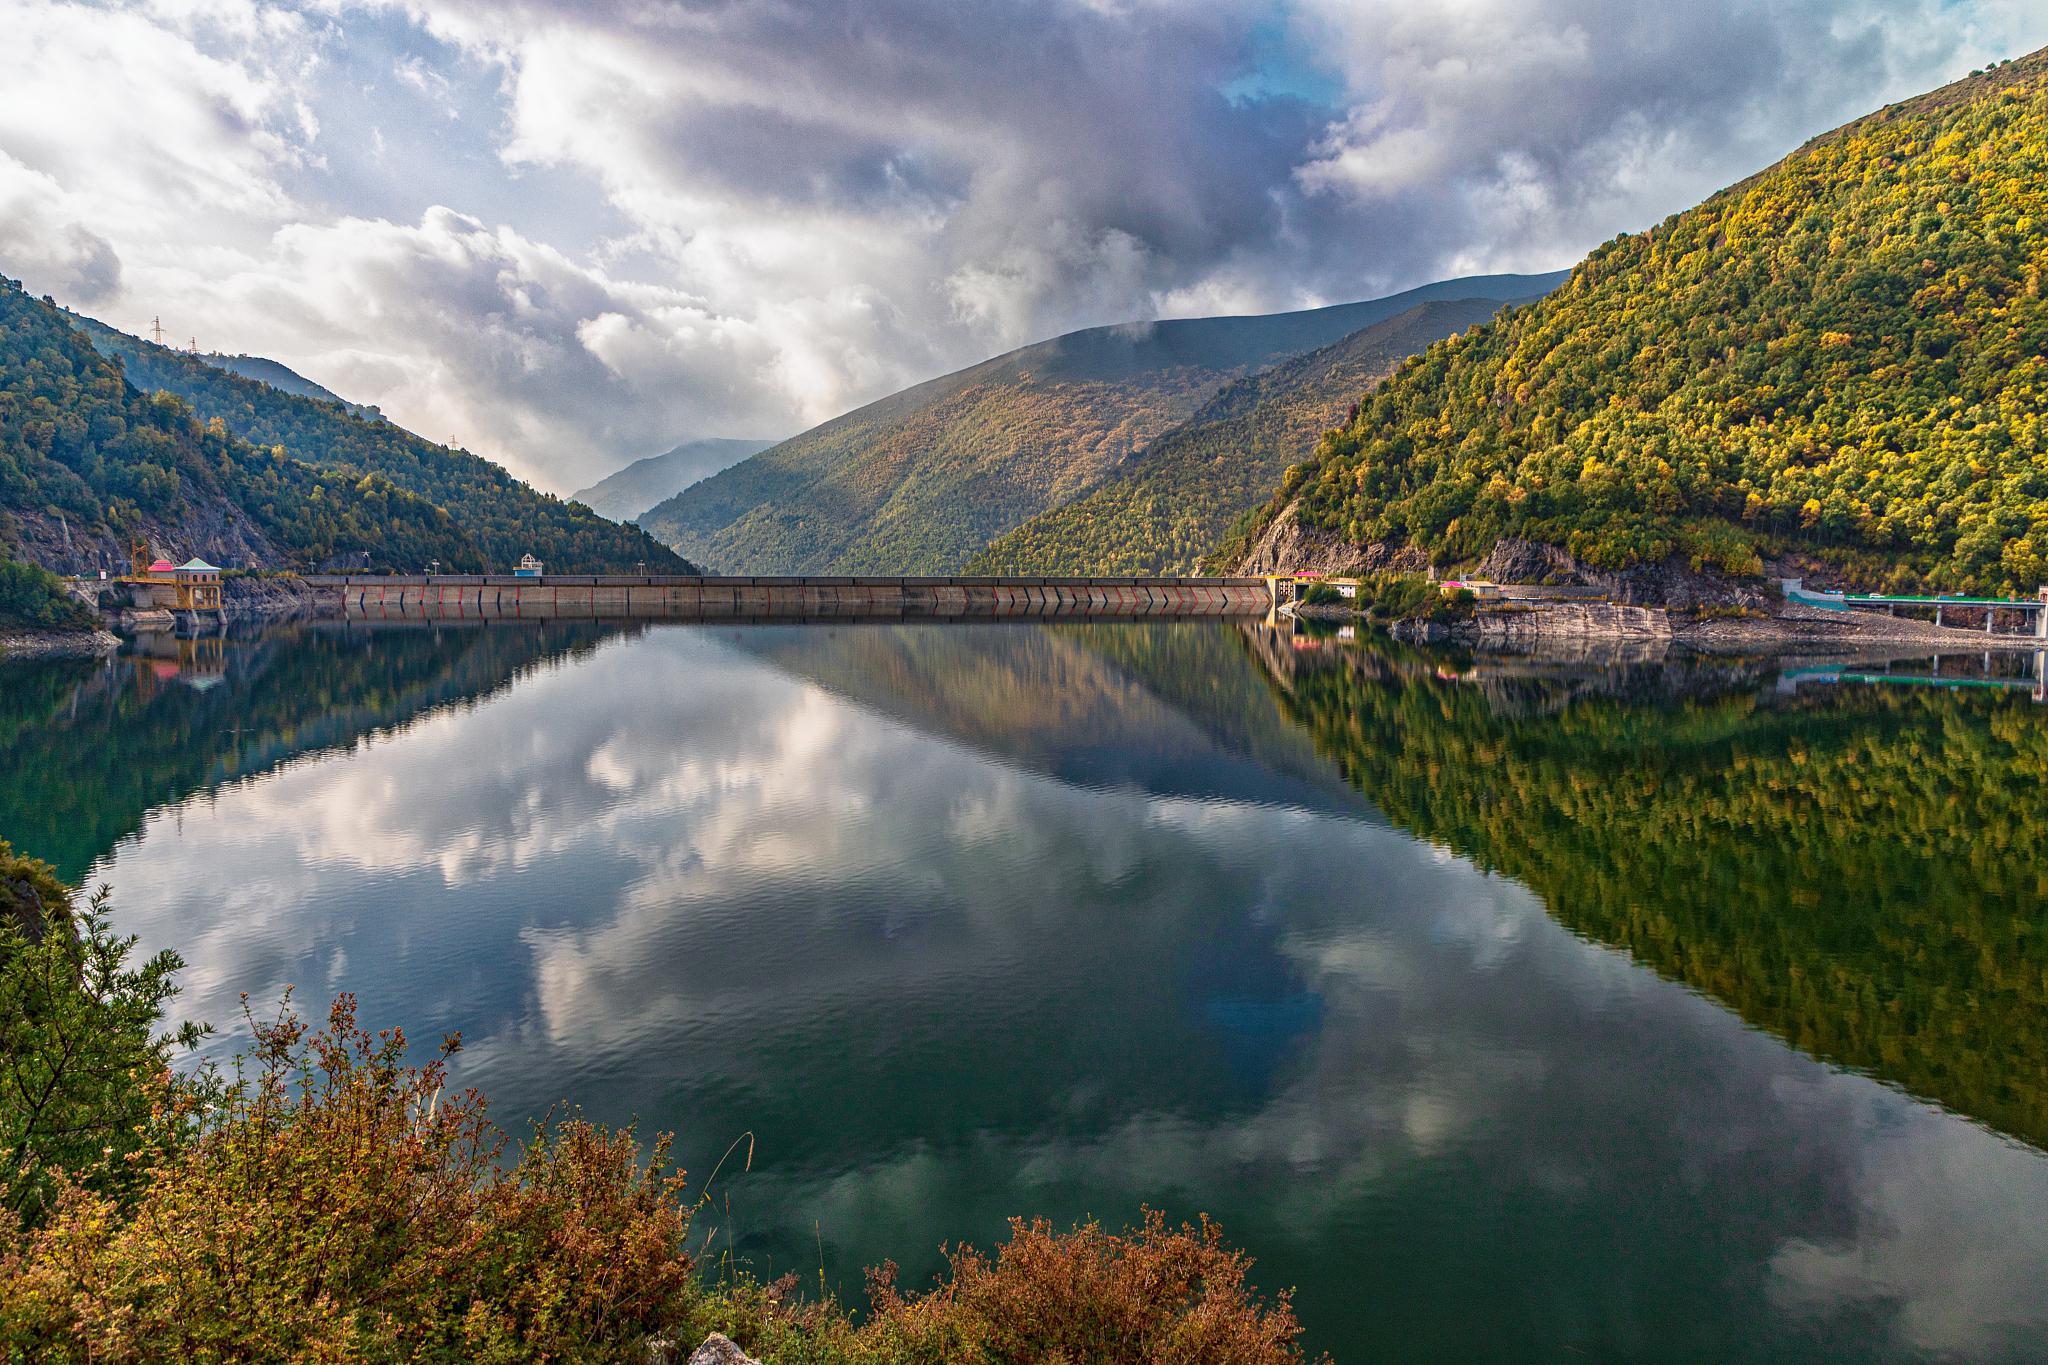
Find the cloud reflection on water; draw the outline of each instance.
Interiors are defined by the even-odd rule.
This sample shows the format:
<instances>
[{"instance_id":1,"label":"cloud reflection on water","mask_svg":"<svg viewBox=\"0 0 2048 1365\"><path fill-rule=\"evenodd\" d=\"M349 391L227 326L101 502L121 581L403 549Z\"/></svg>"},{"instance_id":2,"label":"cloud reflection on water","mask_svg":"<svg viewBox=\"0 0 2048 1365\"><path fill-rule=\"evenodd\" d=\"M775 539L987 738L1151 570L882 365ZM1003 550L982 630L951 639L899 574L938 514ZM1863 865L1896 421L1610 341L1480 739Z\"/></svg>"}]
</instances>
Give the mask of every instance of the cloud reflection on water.
<instances>
[{"instance_id":1,"label":"cloud reflection on water","mask_svg":"<svg viewBox=\"0 0 2048 1365\"><path fill-rule=\"evenodd\" d=\"M1141 1202L1217 1212L1277 1280L1302 1285L1302 1312L1326 1342L1401 1340L1425 1356L1486 1340L1714 1358L1957 1352L2019 1359L2048 1299L2048 1160L1956 1119L1809 1060L1706 1001L1558 928L1527 890L1309 795L1296 806L1147 787L1133 774L1087 786L1050 777L1043 728L1011 754L992 706L1005 659L1037 658L1035 632L950 630L931 657L991 690L952 701L980 719L969 735L875 714L810 681L846 663L827 633L777 639L783 668L765 666L725 630L658 630L327 761L297 764L158 814L105 864L127 926L188 956L188 1011L226 1022L237 992L358 990L369 1019L466 1033L462 1078L486 1086L508 1123L567 1094L598 1116L682 1128L685 1158L700 1173L741 1130L760 1136L756 1170L730 1182L723 1234L757 1260L802 1264L814 1242L848 1284L863 1261L914 1258L943 1239L989 1239L1014 1211L1129 1218ZM1092 725L1175 751L1174 772L1229 771L1244 756L1139 689L1099 688Z\"/></svg>"}]
</instances>

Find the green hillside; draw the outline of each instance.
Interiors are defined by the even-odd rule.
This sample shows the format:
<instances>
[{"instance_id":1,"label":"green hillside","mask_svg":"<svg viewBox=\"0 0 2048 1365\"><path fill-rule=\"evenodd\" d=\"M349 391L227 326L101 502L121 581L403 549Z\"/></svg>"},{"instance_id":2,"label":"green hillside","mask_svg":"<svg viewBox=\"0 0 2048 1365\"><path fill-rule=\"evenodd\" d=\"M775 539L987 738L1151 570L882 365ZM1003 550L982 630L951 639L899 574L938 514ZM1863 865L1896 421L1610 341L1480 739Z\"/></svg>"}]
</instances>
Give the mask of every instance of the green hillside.
<instances>
[{"instance_id":1,"label":"green hillside","mask_svg":"<svg viewBox=\"0 0 2048 1365\"><path fill-rule=\"evenodd\" d=\"M451 566L482 566L478 544L445 511L378 473L317 467L280 448L250 445L217 419L204 421L182 398L164 392L145 395L124 380L119 364L99 353L55 305L29 297L14 280L0 280L0 555L66 571L126 566L128 538L145 535L162 553L203 555L225 565L254 563L316 565L339 553L369 551L374 563L409 565L436 558Z\"/></svg>"},{"instance_id":2,"label":"green hillside","mask_svg":"<svg viewBox=\"0 0 2048 1365\"><path fill-rule=\"evenodd\" d=\"M1090 329L1024 348L880 400L782 443L692 487L641 517L641 524L694 559L726 572L937 572L957 569L992 540L1049 508L1086 493L1124 461L1194 414L1229 382L1323 346L1431 300L1523 297L1549 287L1550 277L1503 276L1440 283L1386 299L1303 312L1254 317L1191 319Z\"/></svg>"},{"instance_id":3,"label":"green hillside","mask_svg":"<svg viewBox=\"0 0 2048 1365\"><path fill-rule=\"evenodd\" d=\"M119 360L129 382L145 392L168 391L186 401L202 420L220 419L233 434L261 446L282 446L290 456L355 477L373 475L443 507L476 545L475 567L504 570L529 551L561 572L632 572L643 561L651 572L686 572L688 566L668 548L637 529L607 521L588 508L535 490L485 458L427 441L387 421L365 418L347 405L296 395L220 367L218 361L150 344L85 318L73 318L100 351ZM372 561L417 569L427 562L369 546Z\"/></svg>"},{"instance_id":4,"label":"green hillside","mask_svg":"<svg viewBox=\"0 0 2048 1365\"><path fill-rule=\"evenodd\" d=\"M1864 584L2030 593L2048 577L2048 314L2040 292L2048 261L2048 54L2033 54L1814 140L1781 164L1652 229L1598 249L1557 293L1470 336L1446 341L1408 364L1274 496L1265 516L1362 546L1416 544L1441 565L1475 560L1508 534L1565 546L1584 561L1611 569L1683 555L1697 564L1753 574L1775 553L1810 555Z\"/></svg>"},{"instance_id":5,"label":"green hillside","mask_svg":"<svg viewBox=\"0 0 2048 1365\"><path fill-rule=\"evenodd\" d=\"M1402 360L1430 344L1492 318L1502 305L1494 299L1425 303L1326 347L1225 387L1187 423L1166 434L1109 475L1093 492L1041 514L1000 538L967 563L966 572L977 574L1049 574L1190 575L1233 522L1259 505L1288 467L1306 456L1323 433L1342 422L1361 392L1383 378Z\"/></svg>"}]
</instances>

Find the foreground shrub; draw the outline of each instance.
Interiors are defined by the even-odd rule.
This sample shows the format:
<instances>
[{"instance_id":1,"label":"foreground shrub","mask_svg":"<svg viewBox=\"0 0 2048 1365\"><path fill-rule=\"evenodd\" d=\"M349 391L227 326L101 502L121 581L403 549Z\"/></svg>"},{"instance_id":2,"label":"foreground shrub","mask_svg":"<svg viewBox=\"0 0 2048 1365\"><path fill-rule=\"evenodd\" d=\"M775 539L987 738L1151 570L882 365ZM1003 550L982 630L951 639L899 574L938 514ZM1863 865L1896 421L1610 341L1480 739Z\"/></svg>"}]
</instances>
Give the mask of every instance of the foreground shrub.
<instances>
[{"instance_id":1,"label":"foreground shrub","mask_svg":"<svg viewBox=\"0 0 2048 1365\"><path fill-rule=\"evenodd\" d=\"M172 977L183 963L169 951L132 966L136 939L116 937L107 924L105 890L74 911L68 891L47 864L18 856L0 839L0 1062L0 1217L33 1226L47 1215L60 1188L71 1183L120 1204L139 1190L148 1163L172 1149L191 1130L187 1094L171 1082L170 1059L174 1049L196 1045L204 1032L192 1024L162 1037L156 1031L176 990Z\"/></svg>"},{"instance_id":2,"label":"foreground shrub","mask_svg":"<svg viewBox=\"0 0 2048 1365\"><path fill-rule=\"evenodd\" d=\"M1213 1223L1172 1228L1155 1212L1135 1231L1115 1235L1092 1223L1061 1236L1043 1221L1013 1223L1011 1240L991 1259L967 1247L950 1253L950 1274L927 1293L900 1293L893 1264L870 1276L872 1312L860 1322L832 1300L799 1301L793 1279L764 1285L737 1274L707 1286L685 1246L693 1209L663 1137L645 1155L631 1130L608 1131L574 1118L543 1121L511 1162L477 1092L448 1092L449 1038L425 1065L408 1065L402 1032L368 1032L344 995L316 1031L286 1005L269 1021L248 1020L255 1046L226 1073L173 1081L166 1063L174 1039L153 1038L177 963L166 955L133 973L122 965L132 944L107 935L102 897L76 916L77 932L47 932L38 942L8 928L0 982L29 981L33 988L0 1001L15 1090L0 1090L17 1160L13 1191L35 1190L24 1218L0 1209L0 1362L135 1365L145 1362L682 1362L711 1329L727 1331L770 1365L1288 1365L1301 1359L1290 1301L1263 1306L1246 1284L1247 1258L1224 1247ZM78 1096L46 1134L33 1097L50 1086L22 1085L18 1057L46 1057L82 1041L94 1065L54 1090Z\"/></svg>"},{"instance_id":3,"label":"foreground shrub","mask_svg":"<svg viewBox=\"0 0 2048 1365\"><path fill-rule=\"evenodd\" d=\"M77 1186L67 1189L47 1227L19 1248L0 1295L7 1344L27 1359L114 1361L282 1359L488 1361L622 1358L659 1326L685 1316L696 1280L682 1244L688 1221L677 1176L662 1178L641 1165L635 1140L574 1120L543 1125L509 1169L477 1094L444 1094L450 1039L426 1066L405 1066L402 1032L370 1033L357 1024L353 999L343 996L317 1033L289 1010L255 1028L254 1058L220 1085L200 1136L150 1169L148 1186L126 1218L107 1197Z\"/></svg>"},{"instance_id":4,"label":"foreground shrub","mask_svg":"<svg viewBox=\"0 0 2048 1365\"><path fill-rule=\"evenodd\" d=\"M54 868L38 859L17 854L5 839L0 839L0 923L13 928L24 938L31 941L40 940L52 924L69 921L71 913L71 891L58 877Z\"/></svg>"},{"instance_id":5,"label":"foreground shrub","mask_svg":"<svg viewBox=\"0 0 2048 1365\"><path fill-rule=\"evenodd\" d=\"M798 1301L795 1276L765 1286L739 1277L707 1296L684 1339L695 1342L708 1330L723 1331L767 1365L1300 1365L1299 1327L1285 1293L1266 1306L1246 1283L1250 1258L1226 1248L1213 1221L1173 1227L1157 1211L1148 1211L1140 1228L1115 1234L1092 1222L1060 1234L1045 1220L1012 1220L1010 1240L990 1259L968 1246L950 1251L948 1274L929 1292L907 1294L897 1289L893 1263L869 1273L870 1314L857 1326L836 1304Z\"/></svg>"},{"instance_id":6,"label":"foreground shrub","mask_svg":"<svg viewBox=\"0 0 2048 1365\"><path fill-rule=\"evenodd\" d=\"M893 1289L894 1266L886 1266L869 1278L875 1318L862 1332L877 1361L941 1361L975 1365L1022 1365L1026 1362L1144 1362L1148 1365L1283 1365L1300 1360L1299 1327L1286 1294L1264 1307L1247 1284L1249 1257L1223 1246L1221 1230L1205 1216L1197 1226L1170 1227L1161 1213L1149 1210L1140 1229L1117 1235L1092 1222L1062 1236L1045 1220L1012 1220L1010 1241L990 1260L968 1247L950 1254L950 1279L926 1295L904 1298Z\"/></svg>"}]
</instances>

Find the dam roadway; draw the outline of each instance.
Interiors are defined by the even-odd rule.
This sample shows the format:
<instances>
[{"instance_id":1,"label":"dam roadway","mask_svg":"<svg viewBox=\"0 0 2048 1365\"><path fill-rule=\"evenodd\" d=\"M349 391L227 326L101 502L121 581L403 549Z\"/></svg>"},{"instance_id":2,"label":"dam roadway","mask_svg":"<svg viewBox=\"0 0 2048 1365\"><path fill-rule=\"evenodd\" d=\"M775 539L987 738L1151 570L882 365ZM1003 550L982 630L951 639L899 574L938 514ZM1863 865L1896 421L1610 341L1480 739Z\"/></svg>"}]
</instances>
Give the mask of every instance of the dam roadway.
<instances>
[{"instance_id":1,"label":"dam roadway","mask_svg":"<svg viewBox=\"0 0 2048 1365\"><path fill-rule=\"evenodd\" d=\"M1264 578L845 577L829 576L439 575L307 575L304 579L323 608L351 616L386 617L658 618L701 619L1139 617L1264 617L1272 609L1275 593Z\"/></svg>"}]
</instances>

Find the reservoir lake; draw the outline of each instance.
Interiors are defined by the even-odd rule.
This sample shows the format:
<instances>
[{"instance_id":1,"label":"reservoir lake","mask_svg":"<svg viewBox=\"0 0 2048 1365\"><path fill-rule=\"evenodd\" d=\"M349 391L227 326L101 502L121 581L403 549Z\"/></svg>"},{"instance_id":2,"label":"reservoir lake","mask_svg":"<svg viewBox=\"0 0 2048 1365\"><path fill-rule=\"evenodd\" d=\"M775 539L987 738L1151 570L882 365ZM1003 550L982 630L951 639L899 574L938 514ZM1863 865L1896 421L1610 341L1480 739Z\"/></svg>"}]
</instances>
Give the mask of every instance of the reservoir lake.
<instances>
[{"instance_id":1,"label":"reservoir lake","mask_svg":"<svg viewBox=\"0 0 2048 1365\"><path fill-rule=\"evenodd\" d=\"M892 1258L913 1287L941 1268L941 1243L997 1244L1011 1215L1135 1223L1144 1208L1216 1216L1265 1289L1292 1288L1310 1349L1360 1361L2048 1361L2048 706L2035 701L2031 655L1944 664L1897 660L1890 680L1765 663L1488 661L1225 622L755 625L500 621L300 624L206 640L146 639L110 661L0 664L0 835L84 885L111 885L115 927L187 960L175 1013L217 1025L206 1055L225 1061L287 989L309 1014L353 991L366 1021L428 1044L460 1031L454 1071L513 1137L554 1105L676 1136L676 1158L708 1196L692 1236L706 1256L859 1298L864 1267Z\"/></svg>"}]
</instances>

